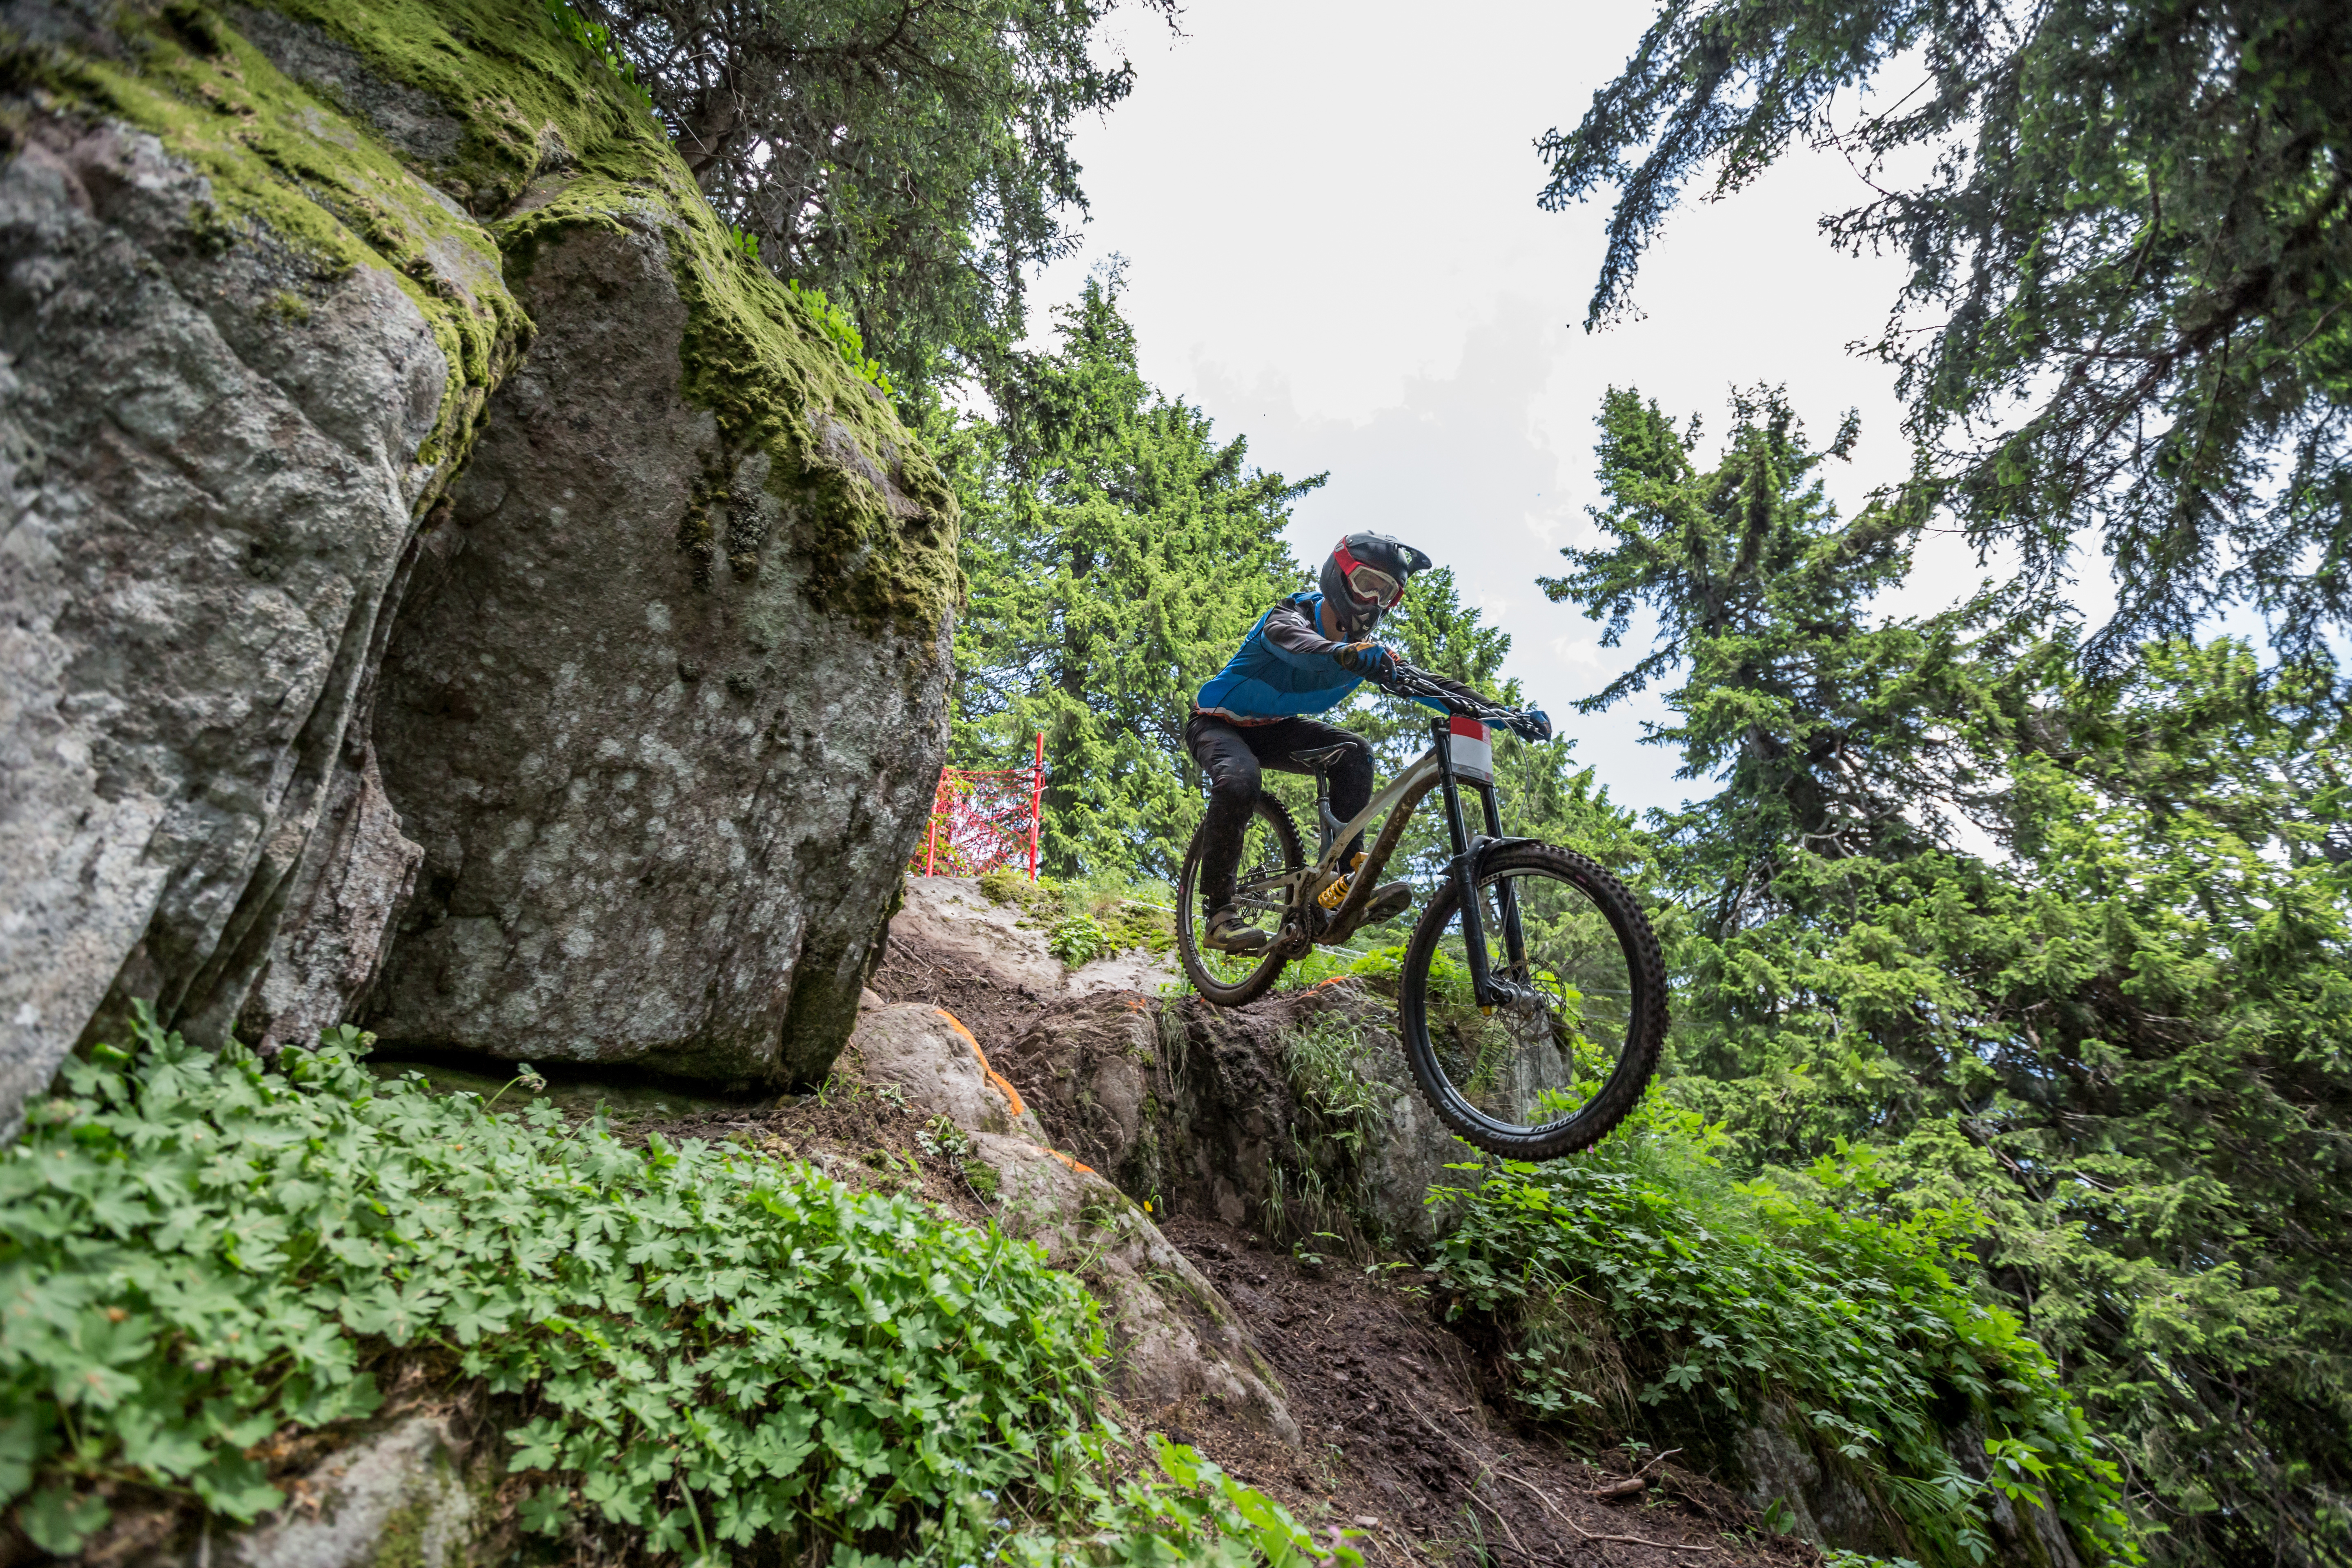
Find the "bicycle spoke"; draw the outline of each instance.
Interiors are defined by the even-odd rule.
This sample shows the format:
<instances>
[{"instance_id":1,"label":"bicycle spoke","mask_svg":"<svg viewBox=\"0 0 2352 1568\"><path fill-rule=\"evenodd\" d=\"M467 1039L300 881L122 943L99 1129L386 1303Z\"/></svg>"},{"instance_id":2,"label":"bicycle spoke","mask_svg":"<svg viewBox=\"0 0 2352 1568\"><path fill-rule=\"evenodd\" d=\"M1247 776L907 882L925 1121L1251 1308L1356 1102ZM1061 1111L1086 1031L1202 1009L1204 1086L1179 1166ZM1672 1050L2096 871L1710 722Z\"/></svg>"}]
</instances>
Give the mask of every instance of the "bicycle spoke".
<instances>
[{"instance_id":1,"label":"bicycle spoke","mask_svg":"<svg viewBox=\"0 0 2352 1568\"><path fill-rule=\"evenodd\" d=\"M1287 889L1283 880L1290 872L1286 847L1272 823L1262 814L1253 814L1244 831L1234 906L1244 927L1265 933L1270 944L1280 933L1287 908ZM1265 960L1264 953L1229 953L1201 947L1196 950L1196 960L1210 979L1220 985L1237 986L1255 973ZM1206 910L1194 911L1194 918L1205 924Z\"/></svg>"},{"instance_id":2,"label":"bicycle spoke","mask_svg":"<svg viewBox=\"0 0 2352 1568\"><path fill-rule=\"evenodd\" d=\"M1487 1119L1505 1127L1533 1131L1564 1122L1583 1111L1608 1080L1627 1047L1635 988L1626 955L1605 914L1579 887L1560 877L1522 872L1496 878L1478 889L1479 926L1490 973L1517 988L1520 998L1482 1011L1474 1001L1462 921L1457 914L1439 942L1429 975L1428 1029L1435 1066L1460 1096ZM1507 888L1518 912L1524 958L1515 963L1507 946L1504 890Z\"/></svg>"}]
</instances>

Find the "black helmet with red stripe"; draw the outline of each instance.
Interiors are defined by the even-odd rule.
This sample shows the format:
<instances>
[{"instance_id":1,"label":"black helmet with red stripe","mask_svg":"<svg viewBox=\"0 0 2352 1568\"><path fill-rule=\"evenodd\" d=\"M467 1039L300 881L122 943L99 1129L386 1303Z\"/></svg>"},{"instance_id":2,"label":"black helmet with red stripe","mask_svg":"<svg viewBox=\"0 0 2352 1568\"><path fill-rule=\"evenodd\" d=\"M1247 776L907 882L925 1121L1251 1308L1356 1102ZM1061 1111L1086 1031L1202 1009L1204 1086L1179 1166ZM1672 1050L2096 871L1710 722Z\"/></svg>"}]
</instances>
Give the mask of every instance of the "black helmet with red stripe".
<instances>
[{"instance_id":1,"label":"black helmet with red stripe","mask_svg":"<svg viewBox=\"0 0 2352 1568\"><path fill-rule=\"evenodd\" d=\"M1432 558L1391 537L1370 531L1345 535L1322 566L1318 585L1343 640L1364 638L1377 625L1384 612L1400 603L1407 579L1413 573L1431 568Z\"/></svg>"}]
</instances>

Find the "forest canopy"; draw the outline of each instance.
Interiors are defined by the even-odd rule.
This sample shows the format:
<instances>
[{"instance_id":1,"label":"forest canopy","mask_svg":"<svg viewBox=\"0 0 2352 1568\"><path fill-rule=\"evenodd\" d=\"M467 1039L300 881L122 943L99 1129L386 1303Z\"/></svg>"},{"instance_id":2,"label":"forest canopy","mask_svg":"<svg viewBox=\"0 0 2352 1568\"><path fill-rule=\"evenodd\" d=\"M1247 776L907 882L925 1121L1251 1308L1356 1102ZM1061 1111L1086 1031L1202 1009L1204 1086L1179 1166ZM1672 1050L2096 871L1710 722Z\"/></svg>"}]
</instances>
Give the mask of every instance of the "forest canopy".
<instances>
[{"instance_id":1,"label":"forest canopy","mask_svg":"<svg viewBox=\"0 0 2352 1568\"><path fill-rule=\"evenodd\" d=\"M2107 682L2083 677L2073 635L1988 595L1919 618L1874 613L1873 598L1907 575L1916 529L1884 500L1842 519L1818 477L1853 437L1851 421L1822 448L1776 392L1742 395L1714 460L1654 405L1616 391L1600 416L1601 538L1543 587L1622 635L1640 607L1661 627L1648 655L1583 706L1603 708L1672 675L1668 721L1651 732L1708 793L1677 809L1651 811L1638 840L1677 979L1666 1093L1724 1131L1735 1170L1810 1194L1826 1162L1892 1217L1960 1201L1980 1212L1984 1283L2052 1353L2116 1459L2137 1535L2154 1560L2182 1563L2340 1563L2352 1546L2352 835L2345 831L2352 726L2332 679L2293 665L2269 670L2242 640L2151 639Z\"/></svg>"},{"instance_id":2,"label":"forest canopy","mask_svg":"<svg viewBox=\"0 0 2352 1568\"><path fill-rule=\"evenodd\" d=\"M1895 368L1921 457L1916 484L1955 510L1974 541L2020 551L2025 586L2048 605L2065 588L2075 535L2088 529L2108 554L2119 589L2114 618L2084 649L2095 666L2116 667L2143 637L2185 634L2219 605L2258 605L2284 653L2325 662L2352 604L2352 11L2336 0L2060 0L2022 9L1978 0L1668 0L1621 74L1599 91L1575 129L1538 140L1551 174L1539 200L1553 211L1612 192L1606 257L1585 318L1588 330L1630 310L1639 258L1695 183L1718 196L1742 189L1800 143L1839 150L1870 184L1875 198L1822 219L1833 245L1902 257L1910 270L1871 354Z\"/></svg>"},{"instance_id":3,"label":"forest canopy","mask_svg":"<svg viewBox=\"0 0 2352 1568\"><path fill-rule=\"evenodd\" d=\"M849 310L865 342L903 390L987 371L1024 333L1026 271L1068 251L1085 200L1069 142L1080 116L1114 106L1131 90L1132 68L1097 58L1097 30L1117 0L989 0L943 5L919 0L582 0L600 15L710 204L780 276L824 291ZM1174 18L1173 0L1139 0L1145 8Z\"/></svg>"}]
</instances>

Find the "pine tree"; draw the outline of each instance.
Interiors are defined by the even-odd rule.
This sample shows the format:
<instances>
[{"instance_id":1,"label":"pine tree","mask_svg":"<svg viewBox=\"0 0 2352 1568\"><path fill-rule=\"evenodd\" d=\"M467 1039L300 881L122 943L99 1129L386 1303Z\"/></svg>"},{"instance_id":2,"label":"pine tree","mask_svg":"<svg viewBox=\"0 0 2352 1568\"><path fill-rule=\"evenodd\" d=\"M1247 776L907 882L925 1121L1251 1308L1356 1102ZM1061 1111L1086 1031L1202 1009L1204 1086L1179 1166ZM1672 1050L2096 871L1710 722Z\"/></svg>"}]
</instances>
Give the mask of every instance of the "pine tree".
<instances>
[{"instance_id":1,"label":"pine tree","mask_svg":"<svg viewBox=\"0 0 2352 1568\"><path fill-rule=\"evenodd\" d=\"M2265 610L2283 648L2326 664L2326 633L2352 618L2352 14L2341 0L2051 0L2026 8L1937 0L1662 0L1655 22L1617 79L1600 90L1574 131L1540 139L1553 173L1540 202L1554 211L1613 188L1610 243L1587 327L1625 308L1638 259L1694 178L1710 178L1717 196L1748 184L1798 142L1839 148L1876 184L1877 200L1823 220L1840 247L1906 258L1906 279L1874 353L1897 368L1913 433L1933 455L1921 479L1953 503L1976 539L2013 543L2044 591L2062 593L2080 532L2094 530L2118 568L2118 610L2091 652L2120 663L2145 637L2188 632L2215 605L2249 600ZM1866 87L1882 106L1860 111L1853 93Z\"/></svg>"}]
</instances>

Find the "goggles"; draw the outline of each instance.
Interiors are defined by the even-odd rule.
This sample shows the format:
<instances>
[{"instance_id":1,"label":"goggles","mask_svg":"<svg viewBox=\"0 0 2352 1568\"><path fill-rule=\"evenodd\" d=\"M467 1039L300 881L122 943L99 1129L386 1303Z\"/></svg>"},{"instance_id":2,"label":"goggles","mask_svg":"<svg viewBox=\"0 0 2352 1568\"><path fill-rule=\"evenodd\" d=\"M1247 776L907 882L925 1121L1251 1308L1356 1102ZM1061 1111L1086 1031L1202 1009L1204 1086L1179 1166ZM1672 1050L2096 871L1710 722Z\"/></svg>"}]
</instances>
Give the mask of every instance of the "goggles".
<instances>
[{"instance_id":1,"label":"goggles","mask_svg":"<svg viewBox=\"0 0 2352 1568\"><path fill-rule=\"evenodd\" d=\"M1377 568L1356 559L1343 542L1334 553L1343 578L1352 596L1362 604L1379 603L1385 608L1393 608L1401 601L1404 588L1402 581Z\"/></svg>"}]
</instances>

